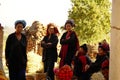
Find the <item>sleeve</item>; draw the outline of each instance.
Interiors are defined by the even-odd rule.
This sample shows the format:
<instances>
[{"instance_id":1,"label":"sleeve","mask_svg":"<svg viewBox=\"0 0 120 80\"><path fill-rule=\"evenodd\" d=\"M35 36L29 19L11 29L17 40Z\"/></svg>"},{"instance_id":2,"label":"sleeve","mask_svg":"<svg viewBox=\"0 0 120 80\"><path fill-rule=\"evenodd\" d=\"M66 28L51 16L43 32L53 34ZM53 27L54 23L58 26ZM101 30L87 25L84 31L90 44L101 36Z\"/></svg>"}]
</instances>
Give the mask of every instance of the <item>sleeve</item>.
<instances>
[{"instance_id":1,"label":"sleeve","mask_svg":"<svg viewBox=\"0 0 120 80\"><path fill-rule=\"evenodd\" d=\"M89 57L87 56L86 55L87 64L89 64L90 66L91 62L91 61Z\"/></svg>"},{"instance_id":2,"label":"sleeve","mask_svg":"<svg viewBox=\"0 0 120 80\"><path fill-rule=\"evenodd\" d=\"M47 45L47 48L53 48L54 46L54 49L57 45L58 41L58 37L56 35L52 37L52 42L51 43L53 44Z\"/></svg>"},{"instance_id":3,"label":"sleeve","mask_svg":"<svg viewBox=\"0 0 120 80\"><path fill-rule=\"evenodd\" d=\"M27 62L27 39L25 35L25 58Z\"/></svg>"},{"instance_id":4,"label":"sleeve","mask_svg":"<svg viewBox=\"0 0 120 80\"><path fill-rule=\"evenodd\" d=\"M46 39L46 35L41 42L41 47L46 48L47 46L46 41L45 43Z\"/></svg>"},{"instance_id":5,"label":"sleeve","mask_svg":"<svg viewBox=\"0 0 120 80\"><path fill-rule=\"evenodd\" d=\"M65 35L64 33L60 40L60 44L68 44L74 42L76 38L75 33L72 32L69 39L65 39Z\"/></svg>"},{"instance_id":6,"label":"sleeve","mask_svg":"<svg viewBox=\"0 0 120 80\"><path fill-rule=\"evenodd\" d=\"M8 60L9 58L10 50L10 46L11 44L10 39L11 39L9 35L6 41L5 52L5 59Z\"/></svg>"},{"instance_id":7,"label":"sleeve","mask_svg":"<svg viewBox=\"0 0 120 80\"><path fill-rule=\"evenodd\" d=\"M91 64L89 70L88 68L88 73L92 73L97 72L100 70L101 66L99 62L96 62Z\"/></svg>"}]
</instances>

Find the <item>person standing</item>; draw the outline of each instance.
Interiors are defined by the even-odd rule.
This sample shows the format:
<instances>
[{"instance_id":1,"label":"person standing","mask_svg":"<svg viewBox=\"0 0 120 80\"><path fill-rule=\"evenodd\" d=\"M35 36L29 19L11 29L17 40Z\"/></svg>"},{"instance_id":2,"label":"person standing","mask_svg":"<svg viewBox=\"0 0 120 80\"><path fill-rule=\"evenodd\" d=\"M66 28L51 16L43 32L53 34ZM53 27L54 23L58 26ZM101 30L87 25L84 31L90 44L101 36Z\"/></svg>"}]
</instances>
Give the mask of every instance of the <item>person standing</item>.
<instances>
[{"instance_id":1,"label":"person standing","mask_svg":"<svg viewBox=\"0 0 120 80\"><path fill-rule=\"evenodd\" d=\"M60 40L61 48L59 56L61 59L60 58L60 63L59 67L61 68L63 66L67 64L67 65L71 66L71 64L73 57L78 49L79 47L79 42L75 32L71 29L74 27L75 27L75 25L73 21L74 20L67 20L65 24L65 28L66 32L64 33L63 34Z\"/></svg>"},{"instance_id":2,"label":"person standing","mask_svg":"<svg viewBox=\"0 0 120 80\"><path fill-rule=\"evenodd\" d=\"M54 65L57 60L57 55L58 57L57 50L58 39L57 35L59 32L55 30L57 30L56 26L52 23L49 23L47 26L47 32L46 36L44 36L43 40L41 42L41 46L43 47L43 51L42 60L44 64L44 72L47 73L47 79L50 80L54 80L54 72L53 71Z\"/></svg>"},{"instance_id":3,"label":"person standing","mask_svg":"<svg viewBox=\"0 0 120 80\"><path fill-rule=\"evenodd\" d=\"M24 27L25 29L26 23L24 20L17 20L15 23L15 32L10 34L7 39L6 41L5 54L6 64L9 70L9 76L10 80L26 80L25 76L26 70L27 59L26 50L27 42L26 37L25 35L21 33L23 29Z\"/></svg>"}]
</instances>

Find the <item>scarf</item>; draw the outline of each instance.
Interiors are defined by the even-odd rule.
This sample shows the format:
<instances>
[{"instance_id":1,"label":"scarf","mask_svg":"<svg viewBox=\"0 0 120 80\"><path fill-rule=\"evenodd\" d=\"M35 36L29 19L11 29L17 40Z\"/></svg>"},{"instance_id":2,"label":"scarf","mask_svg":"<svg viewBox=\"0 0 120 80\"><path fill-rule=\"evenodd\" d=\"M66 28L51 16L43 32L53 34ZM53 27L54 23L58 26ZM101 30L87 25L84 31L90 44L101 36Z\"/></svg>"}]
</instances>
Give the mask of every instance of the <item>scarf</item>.
<instances>
[{"instance_id":1,"label":"scarf","mask_svg":"<svg viewBox=\"0 0 120 80\"><path fill-rule=\"evenodd\" d=\"M65 60L68 49L68 44L64 44L66 45L62 45L60 53L60 58L61 58L60 62L60 66L58 67L61 67L65 65L64 63L64 59ZM66 40L67 39L70 37L71 33L73 33L74 32L76 39L76 52L79 48L79 43L76 33L74 31L70 31L72 32L68 32L66 36Z\"/></svg>"},{"instance_id":2,"label":"scarf","mask_svg":"<svg viewBox=\"0 0 120 80\"><path fill-rule=\"evenodd\" d=\"M86 56L84 54L83 56L79 56L79 60L81 61L82 65L82 72L85 72L85 67L87 63Z\"/></svg>"},{"instance_id":3,"label":"scarf","mask_svg":"<svg viewBox=\"0 0 120 80\"><path fill-rule=\"evenodd\" d=\"M60 53L61 60L60 61L60 67L64 66L64 60L66 56L68 49L68 44L64 44L66 45L62 45ZM70 36L71 32L68 32L66 36L66 38L67 40Z\"/></svg>"}]
</instances>

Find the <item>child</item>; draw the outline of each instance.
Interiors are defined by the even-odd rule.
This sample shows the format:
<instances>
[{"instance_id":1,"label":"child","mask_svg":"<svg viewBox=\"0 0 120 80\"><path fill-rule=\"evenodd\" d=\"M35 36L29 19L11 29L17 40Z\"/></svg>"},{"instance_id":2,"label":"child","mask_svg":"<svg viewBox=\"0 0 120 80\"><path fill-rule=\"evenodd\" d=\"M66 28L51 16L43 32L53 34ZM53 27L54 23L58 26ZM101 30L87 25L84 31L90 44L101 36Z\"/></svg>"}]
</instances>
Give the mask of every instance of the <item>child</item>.
<instances>
[{"instance_id":1,"label":"child","mask_svg":"<svg viewBox=\"0 0 120 80\"><path fill-rule=\"evenodd\" d=\"M85 67L88 63L88 66L91 62L87 55L87 53L88 49L86 44L84 44L80 46L78 51L76 52L74 60L74 76L76 76L78 80L85 80L86 76L87 78Z\"/></svg>"}]
</instances>

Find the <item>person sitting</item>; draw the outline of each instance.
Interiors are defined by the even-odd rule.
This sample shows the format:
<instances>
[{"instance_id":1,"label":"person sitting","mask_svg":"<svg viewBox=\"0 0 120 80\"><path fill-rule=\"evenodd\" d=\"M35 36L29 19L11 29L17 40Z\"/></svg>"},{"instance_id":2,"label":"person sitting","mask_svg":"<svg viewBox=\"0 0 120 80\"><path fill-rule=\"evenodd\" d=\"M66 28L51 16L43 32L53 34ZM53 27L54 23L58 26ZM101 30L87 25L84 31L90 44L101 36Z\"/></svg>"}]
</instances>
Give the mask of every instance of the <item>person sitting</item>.
<instances>
[{"instance_id":1,"label":"person sitting","mask_svg":"<svg viewBox=\"0 0 120 80\"><path fill-rule=\"evenodd\" d=\"M88 49L86 44L84 44L80 46L78 51L76 52L74 60L74 76L78 77L77 78L77 80L85 80L86 76L87 76L86 73L85 67L87 64L90 65L91 61L87 55L87 53Z\"/></svg>"},{"instance_id":2,"label":"person sitting","mask_svg":"<svg viewBox=\"0 0 120 80\"><path fill-rule=\"evenodd\" d=\"M90 76L85 80L89 80L92 74L101 70L102 68L102 64L105 60L109 60L108 59L107 53L106 46L102 45L99 45L98 49L98 53L96 59L96 61L95 62L90 64L91 65L86 65L85 69L87 74L88 75Z\"/></svg>"}]
</instances>

